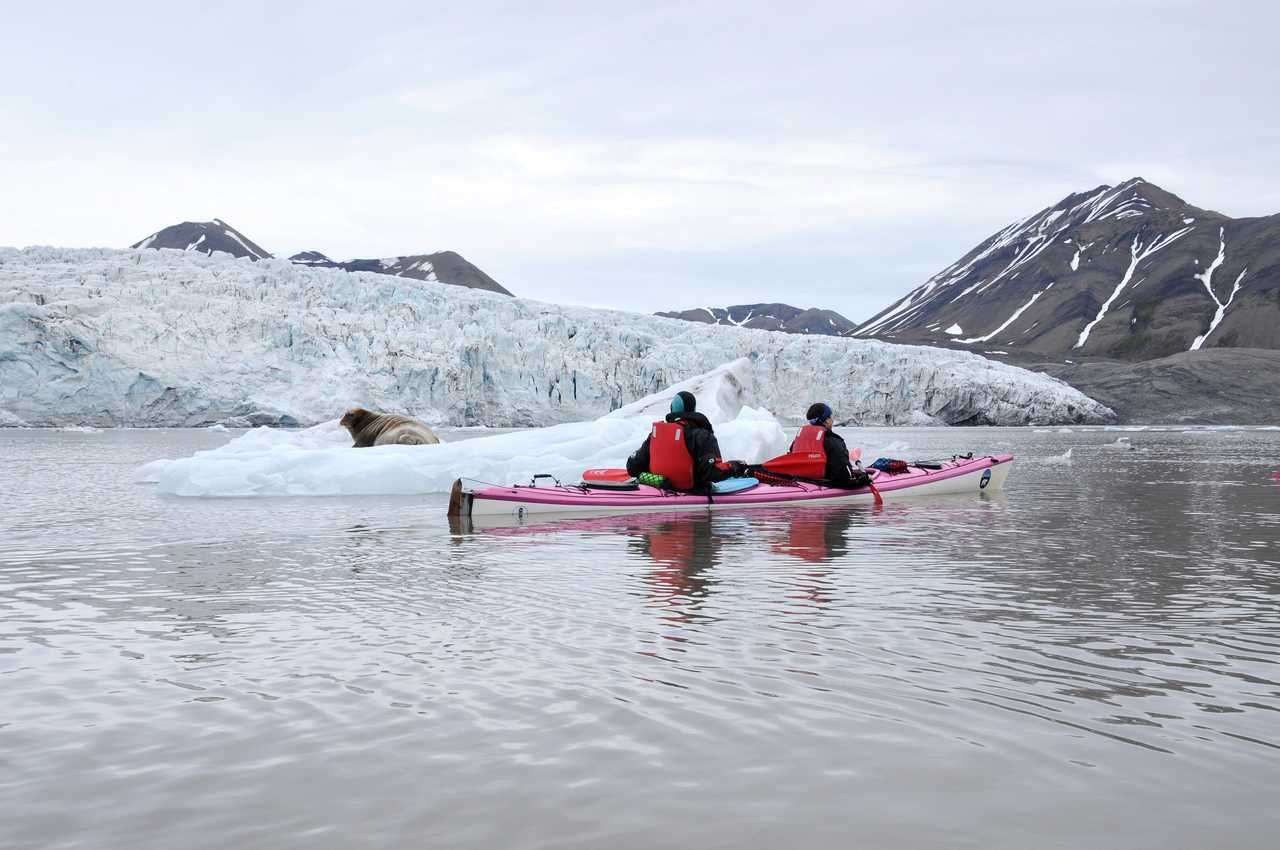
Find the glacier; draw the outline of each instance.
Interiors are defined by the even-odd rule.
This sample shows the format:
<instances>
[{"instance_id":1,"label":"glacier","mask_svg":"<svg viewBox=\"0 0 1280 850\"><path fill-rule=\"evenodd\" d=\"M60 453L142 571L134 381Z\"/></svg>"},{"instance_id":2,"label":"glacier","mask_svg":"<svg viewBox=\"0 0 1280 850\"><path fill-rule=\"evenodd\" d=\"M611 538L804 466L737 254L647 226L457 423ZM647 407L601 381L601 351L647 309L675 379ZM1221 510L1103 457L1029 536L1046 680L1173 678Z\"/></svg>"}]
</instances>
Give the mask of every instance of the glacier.
<instances>
[{"instance_id":1,"label":"glacier","mask_svg":"<svg viewBox=\"0 0 1280 850\"><path fill-rule=\"evenodd\" d=\"M138 470L134 480L156 484L162 494L191 497L410 495L447 491L457 477L502 484L530 481L535 474L550 474L566 482L577 482L585 468L624 466L626 457L642 443L653 421L667 412L671 395L680 390L691 390L699 400L699 408L713 424L723 457L757 463L787 451L789 441L775 416L744 404L750 362L743 358L628 405L594 420L423 446L386 445L355 450L348 432L335 420L302 430L259 427L218 448L183 458L152 461Z\"/></svg>"},{"instance_id":2,"label":"glacier","mask_svg":"<svg viewBox=\"0 0 1280 850\"><path fill-rule=\"evenodd\" d=\"M1114 412L1058 380L964 352L846 338L803 336L703 324L610 310L556 305L436 283L302 266L270 258L251 263L222 253L33 247L0 249L0 424L122 426L302 426L328 422L352 405L408 413L434 425L531 427L592 420L662 389L745 357L748 366L735 370L752 407L771 411L787 422L797 422L810 401L825 400L836 410L837 421L869 425L998 425L1108 423Z\"/></svg>"}]
</instances>

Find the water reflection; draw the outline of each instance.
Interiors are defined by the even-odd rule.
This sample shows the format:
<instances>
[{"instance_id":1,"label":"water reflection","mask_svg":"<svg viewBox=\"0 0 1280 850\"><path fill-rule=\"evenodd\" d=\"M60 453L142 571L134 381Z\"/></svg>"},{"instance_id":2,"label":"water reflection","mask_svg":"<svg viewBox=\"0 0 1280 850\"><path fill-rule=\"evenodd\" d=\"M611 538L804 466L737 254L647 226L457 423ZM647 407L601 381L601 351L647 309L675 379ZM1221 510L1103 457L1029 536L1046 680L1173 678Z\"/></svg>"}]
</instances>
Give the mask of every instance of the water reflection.
<instances>
[{"instance_id":1,"label":"water reflection","mask_svg":"<svg viewBox=\"0 0 1280 850\"><path fill-rule=\"evenodd\" d=\"M713 515L709 512L675 513L668 516L648 517L643 521L624 526L629 551L650 561L654 567L644 575L651 599L677 608L684 617L693 617L700 603L715 585L712 569L720 562L728 537L715 533Z\"/></svg>"},{"instance_id":2,"label":"water reflection","mask_svg":"<svg viewBox=\"0 0 1280 850\"><path fill-rule=\"evenodd\" d=\"M794 557L813 563L821 563L846 554L848 550L847 533L854 520L855 512L845 507L832 506L799 510L786 517L783 522L784 534L774 536L771 547L773 552ZM874 516L878 510L874 505L866 511Z\"/></svg>"}]
</instances>

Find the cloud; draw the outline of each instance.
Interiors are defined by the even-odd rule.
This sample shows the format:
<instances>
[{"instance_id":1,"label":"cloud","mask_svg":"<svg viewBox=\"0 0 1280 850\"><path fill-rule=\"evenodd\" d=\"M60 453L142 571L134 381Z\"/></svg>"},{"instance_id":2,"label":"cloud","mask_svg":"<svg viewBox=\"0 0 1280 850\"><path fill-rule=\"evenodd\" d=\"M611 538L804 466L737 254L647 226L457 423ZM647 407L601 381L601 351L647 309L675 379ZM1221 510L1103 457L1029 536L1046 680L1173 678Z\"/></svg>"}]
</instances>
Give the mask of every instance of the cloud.
<instances>
[{"instance_id":1,"label":"cloud","mask_svg":"<svg viewBox=\"0 0 1280 850\"><path fill-rule=\"evenodd\" d=\"M1197 4L1127 5L1083 1L1068 14L1023 4L998 4L981 17L958 5L804 4L781 15L773 4L744 2L731 17L715 4L440 7L376 3L300 13L247 5L205 13L196 28L169 15L75 17L34 6L12 16L0 76L22 82L0 106L0 242L125 245L174 220L221 216L278 254L313 247L335 256L373 256L447 248L460 251L514 290L549 299L655 307L792 299L863 315L877 310L1002 226L1074 192L1141 173L1195 203L1235 214L1275 212L1280 161L1277 69L1267 41L1278 16L1271 6L1219 11L1209 32ZM57 61L50 63L45 33L63 16ZM242 33L235 14L250 16L256 27Z\"/></svg>"}]
</instances>

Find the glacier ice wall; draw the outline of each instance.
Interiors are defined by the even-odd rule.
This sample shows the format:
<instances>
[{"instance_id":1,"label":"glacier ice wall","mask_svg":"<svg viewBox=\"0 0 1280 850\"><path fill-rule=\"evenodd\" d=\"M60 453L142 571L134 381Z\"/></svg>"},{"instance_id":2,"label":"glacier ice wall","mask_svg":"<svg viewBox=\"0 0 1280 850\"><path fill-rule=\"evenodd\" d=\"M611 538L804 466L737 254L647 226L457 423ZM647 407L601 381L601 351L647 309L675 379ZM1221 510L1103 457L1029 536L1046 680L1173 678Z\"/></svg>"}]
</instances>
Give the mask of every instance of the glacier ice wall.
<instances>
[{"instance_id":1,"label":"glacier ice wall","mask_svg":"<svg viewBox=\"0 0 1280 850\"><path fill-rule=\"evenodd\" d=\"M152 426L310 424L328 421L352 404L412 414L435 425L533 426L592 419L651 393L744 356L750 363L743 388L753 402L793 422L816 398L830 402L840 420L864 424L968 424L1089 423L1112 421L1111 411L1060 381L963 352L830 337L810 337L694 323L615 311L555 305L422 281L299 266L281 260L243 261L221 254L166 251L32 248L0 250L0 420L34 425Z\"/></svg>"}]
</instances>

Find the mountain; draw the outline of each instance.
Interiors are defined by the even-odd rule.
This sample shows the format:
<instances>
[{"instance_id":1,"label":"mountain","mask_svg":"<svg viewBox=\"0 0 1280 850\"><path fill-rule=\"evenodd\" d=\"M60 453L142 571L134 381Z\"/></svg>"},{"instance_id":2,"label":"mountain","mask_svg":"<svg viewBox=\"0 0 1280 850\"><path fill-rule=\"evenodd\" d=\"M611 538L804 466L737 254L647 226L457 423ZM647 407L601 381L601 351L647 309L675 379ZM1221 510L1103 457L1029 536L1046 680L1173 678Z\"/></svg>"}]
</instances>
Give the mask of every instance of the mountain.
<instances>
[{"instance_id":1,"label":"mountain","mask_svg":"<svg viewBox=\"0 0 1280 850\"><path fill-rule=\"evenodd\" d=\"M379 259L357 259L345 261L334 261L318 251L305 251L290 257L290 261L302 265L325 268L336 268L348 271L364 271L428 281L434 281L488 291L509 296L513 294L480 269L455 252L445 251L428 254L410 255Z\"/></svg>"},{"instance_id":2,"label":"mountain","mask_svg":"<svg viewBox=\"0 0 1280 850\"><path fill-rule=\"evenodd\" d=\"M305 251L291 256L290 261L301 265L378 273L419 280L434 281L509 295L513 295L487 274L455 252L445 251L430 254L410 255L381 259L360 259L335 262L319 251ZM218 250L239 258L248 258L254 261L274 256L221 220L215 219L209 222L185 222L168 227L131 246L135 248L166 248L210 254Z\"/></svg>"},{"instance_id":3,"label":"mountain","mask_svg":"<svg viewBox=\"0 0 1280 850\"><path fill-rule=\"evenodd\" d=\"M815 399L830 402L840 419L871 424L962 424L1095 423L1113 421L1113 412L1060 381L965 352L817 335L790 335L733 327L713 327L646 315L542 303L428 281L414 283L267 258L251 265L219 253L93 249L0 249L0 423L35 425L95 425L306 424L331 420L353 404L410 413L432 424L522 426L590 419L731 361L748 357L747 392L755 403L794 423ZM970 447L980 451L988 436L973 435Z\"/></svg>"},{"instance_id":4,"label":"mountain","mask_svg":"<svg viewBox=\"0 0 1280 850\"><path fill-rule=\"evenodd\" d=\"M1280 215L1236 219L1196 207L1139 177L1116 186L1105 185L1069 197L996 233L943 271L857 328L854 335L906 342L1024 351L1068 357L1092 356L1138 362L1209 347L1280 349Z\"/></svg>"},{"instance_id":5,"label":"mountain","mask_svg":"<svg viewBox=\"0 0 1280 850\"><path fill-rule=\"evenodd\" d=\"M857 325L834 311L815 308L803 309L780 303L765 304L739 305L722 308L703 307L689 310L658 312L657 316L711 324L729 325L748 328L802 334L845 335L853 331Z\"/></svg>"},{"instance_id":6,"label":"mountain","mask_svg":"<svg viewBox=\"0 0 1280 850\"><path fill-rule=\"evenodd\" d=\"M189 251L197 251L207 254L217 251L225 252L235 257L256 260L268 258L272 255L219 218L206 222L184 222L167 227L132 245L131 248L165 248Z\"/></svg>"}]
</instances>

